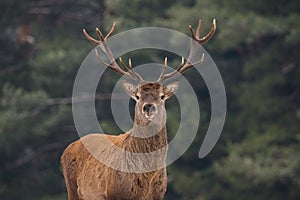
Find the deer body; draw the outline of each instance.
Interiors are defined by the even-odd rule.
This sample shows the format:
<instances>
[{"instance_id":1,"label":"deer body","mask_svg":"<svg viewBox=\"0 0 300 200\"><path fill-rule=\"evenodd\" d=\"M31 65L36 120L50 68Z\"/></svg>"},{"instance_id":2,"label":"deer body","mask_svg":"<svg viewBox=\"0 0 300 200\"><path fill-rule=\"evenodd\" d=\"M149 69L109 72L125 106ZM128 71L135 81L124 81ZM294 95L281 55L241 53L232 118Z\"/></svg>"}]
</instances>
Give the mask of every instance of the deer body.
<instances>
[{"instance_id":1,"label":"deer body","mask_svg":"<svg viewBox=\"0 0 300 200\"><path fill-rule=\"evenodd\" d=\"M150 146L149 145L148 141L138 141L127 133L117 136L112 136L101 134L90 134L71 144L65 151L62 157L62 166L66 166L63 170L68 190L69 199L103 200L110 199L114 200L123 199L158 199L156 200L163 199L167 184L167 176L165 168L151 172L143 173L131 173L119 171L106 166L97 160L85 147L81 140L85 140L84 143L88 143L90 145L106 145L104 144L96 144L100 137L108 137L113 144L123 148L132 148L134 145L134 151L147 151L156 145ZM118 160L119 156L117 152L110 152L110 159L114 159ZM128 164L129 164L137 160L128 160ZM167 134L163 130L162 135ZM107 151L110 150L108 145Z\"/></svg>"},{"instance_id":2,"label":"deer body","mask_svg":"<svg viewBox=\"0 0 300 200\"><path fill-rule=\"evenodd\" d=\"M190 68L194 65L203 62L204 55L197 63L190 63L193 57L197 48L197 44L201 44L209 40L215 31L216 25L214 20L211 30L206 36L200 39L200 34L201 20L199 23L196 34L190 26L193 41L191 47L190 53L185 64L183 59L176 71L166 74L167 59L165 59L165 68L156 82L147 82L143 80L141 76L132 70L131 60L129 60L129 67L120 59L120 64L128 71L124 71L115 60L112 52L106 42L108 37L114 32L115 24L105 37L97 27L96 31L100 40L97 40L89 36L84 29L85 36L92 42L99 46L109 59L110 64L104 62L100 58L96 48L96 53L98 61L109 68L121 74L137 81L137 85L123 81L123 88L136 102L134 124L132 129L125 133L115 136L103 134L89 134L74 142L67 147L61 157L61 163L67 189L69 200L162 200L166 191L167 185L167 175L165 163L168 145L166 127L166 118L165 101L175 93L179 86L179 82L173 82L166 86L163 85L163 81L170 78L176 77Z\"/></svg>"},{"instance_id":3,"label":"deer body","mask_svg":"<svg viewBox=\"0 0 300 200\"><path fill-rule=\"evenodd\" d=\"M167 175L165 167L145 173L133 173L117 170L107 166L94 157L95 154L105 159L108 163L119 162L122 170L133 169L137 167L146 164L154 166L158 163L165 163L167 146L166 119L166 112L164 108L164 100L171 96L178 87L178 82L165 87L158 83L145 83L138 88L128 83L124 83L124 88L130 96L136 100L135 119L134 127L126 133L116 136L101 134L90 134L76 141L67 147L62 156L61 160L64 175L67 185L69 199L81 199L92 200L107 199L116 200L133 199L162 200L165 193L167 184ZM154 152L166 148L163 152L151 157L146 154ZM146 153L145 157L139 157L131 156L131 153ZM90 153L91 148L94 155ZM124 150L119 152L118 148ZM150 163L144 163L146 161Z\"/></svg>"}]
</instances>

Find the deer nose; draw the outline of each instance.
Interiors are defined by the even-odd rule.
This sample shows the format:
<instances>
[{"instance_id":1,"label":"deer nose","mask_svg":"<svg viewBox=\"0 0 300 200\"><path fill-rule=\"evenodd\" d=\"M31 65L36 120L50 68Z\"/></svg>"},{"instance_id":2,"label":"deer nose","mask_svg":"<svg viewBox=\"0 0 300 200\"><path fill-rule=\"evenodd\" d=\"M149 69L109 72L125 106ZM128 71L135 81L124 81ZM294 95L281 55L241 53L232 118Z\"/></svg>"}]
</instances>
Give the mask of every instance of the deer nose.
<instances>
[{"instance_id":1,"label":"deer nose","mask_svg":"<svg viewBox=\"0 0 300 200\"><path fill-rule=\"evenodd\" d=\"M143 107L143 111L149 114L152 113L154 113L156 110L156 106L153 104L145 104Z\"/></svg>"}]
</instances>

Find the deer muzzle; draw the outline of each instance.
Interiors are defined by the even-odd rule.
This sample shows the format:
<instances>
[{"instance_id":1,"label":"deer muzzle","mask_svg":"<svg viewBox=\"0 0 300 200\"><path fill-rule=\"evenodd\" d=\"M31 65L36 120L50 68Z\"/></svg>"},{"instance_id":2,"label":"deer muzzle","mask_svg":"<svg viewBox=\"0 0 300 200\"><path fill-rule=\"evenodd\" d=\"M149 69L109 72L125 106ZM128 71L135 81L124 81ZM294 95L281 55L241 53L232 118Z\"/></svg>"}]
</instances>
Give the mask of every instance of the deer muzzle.
<instances>
[{"instance_id":1,"label":"deer muzzle","mask_svg":"<svg viewBox=\"0 0 300 200\"><path fill-rule=\"evenodd\" d=\"M142 110L144 114L147 119L151 119L153 118L155 113L157 112L157 108L155 104L147 103L145 105L144 103Z\"/></svg>"}]
</instances>

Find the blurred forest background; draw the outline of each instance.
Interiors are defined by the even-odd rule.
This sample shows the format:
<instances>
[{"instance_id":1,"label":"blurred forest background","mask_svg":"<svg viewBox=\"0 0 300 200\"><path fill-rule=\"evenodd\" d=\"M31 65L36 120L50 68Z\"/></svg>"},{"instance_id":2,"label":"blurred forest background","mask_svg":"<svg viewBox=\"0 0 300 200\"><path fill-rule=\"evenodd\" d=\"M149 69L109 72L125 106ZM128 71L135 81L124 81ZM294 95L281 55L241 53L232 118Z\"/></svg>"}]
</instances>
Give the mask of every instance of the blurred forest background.
<instances>
[{"instance_id":1,"label":"blurred forest background","mask_svg":"<svg viewBox=\"0 0 300 200\"><path fill-rule=\"evenodd\" d=\"M168 168L169 180L167 193L165 199L196 200L237 199L241 200L264 199L280 200L285 199L300 199L300 58L300 0L267 0L261 1L219 0L78 0L1 0L0 5L1 26L0 43L0 200L61 200L67 198L63 177L61 173L59 160L64 148L78 137L73 121L71 109L71 99L73 82L82 61L94 47L82 34L82 28L86 28L93 35L96 26L107 32L114 20L118 23L116 33L136 27L155 26L171 28L188 34L188 24L195 25L200 17L203 21L203 34L208 31L213 18L217 18L217 31L213 39L204 46L218 66L225 84L228 101L228 109L226 123L220 139L213 151L205 158L200 160L197 155L210 119L210 103L207 89L200 76L190 71L185 74L199 95L201 112L201 127L197 138L185 154ZM135 65L152 62L162 63L163 57L159 51L144 50L133 54ZM108 71L102 81L108 86L98 89L104 94L110 93L119 76ZM118 128L112 123L109 112L102 122L108 133L118 132ZM110 105L109 97L97 100L97 109L104 110ZM168 123L170 137L179 119L169 116ZM171 55L169 66L177 66L180 59ZM173 109L169 103L167 112L171 113Z\"/></svg>"}]
</instances>

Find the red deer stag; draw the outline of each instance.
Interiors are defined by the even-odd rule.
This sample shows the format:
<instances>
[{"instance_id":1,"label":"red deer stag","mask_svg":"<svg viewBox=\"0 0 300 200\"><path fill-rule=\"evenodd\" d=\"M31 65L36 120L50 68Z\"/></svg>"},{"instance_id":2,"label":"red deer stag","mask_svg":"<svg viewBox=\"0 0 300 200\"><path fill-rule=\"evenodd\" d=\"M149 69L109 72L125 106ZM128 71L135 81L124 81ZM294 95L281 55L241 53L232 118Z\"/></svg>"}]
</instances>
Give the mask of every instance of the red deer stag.
<instances>
[{"instance_id":1,"label":"red deer stag","mask_svg":"<svg viewBox=\"0 0 300 200\"><path fill-rule=\"evenodd\" d=\"M198 44L202 44L210 39L213 35L216 29L216 22L214 19L210 31L206 36L200 37L201 22L200 19L196 32L189 26L192 37L192 44L186 63L182 57L182 62L175 71L166 74L167 59L165 58L164 69L156 82L147 82L137 73L133 71L130 59L128 67L119 57L120 63L125 70L120 67L107 43L107 39L112 35L116 24L114 23L108 34L105 37L97 27L96 30L100 40L93 39L83 28L83 33L88 40L99 46L109 59L110 64L106 63L100 59L98 51L96 53L98 61L107 67L138 82L137 86L128 82L123 82L123 88L136 102L134 124L133 128L126 133L115 136L103 134L89 134L74 142L67 147L61 157L61 162L63 173L65 179L69 200L159 200L163 199L167 186L167 175L165 163L167 145L166 118L165 101L174 94L179 86L179 82L174 82L166 86L162 85L164 80L176 77L195 65L199 63L203 62L204 56L196 63L190 62L194 56ZM106 159L108 163L116 163L121 162L121 170L107 165L99 161L99 157ZM128 172L128 169L139 168L144 167L144 171L136 170L140 173ZM146 155L144 158L132 156L133 153ZM161 150L160 153L149 156L151 152L155 152ZM93 154L88 150L87 145L93 149Z\"/></svg>"}]
</instances>

